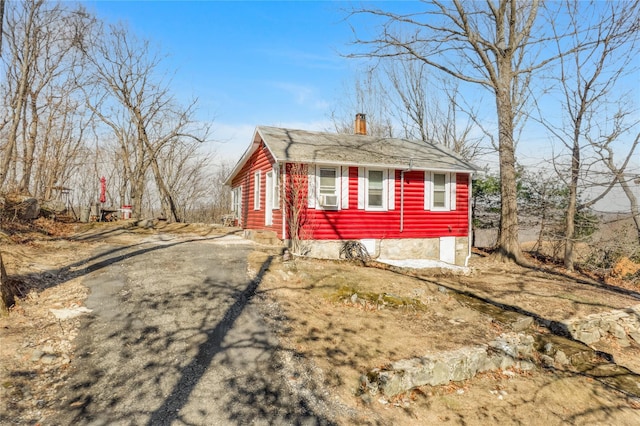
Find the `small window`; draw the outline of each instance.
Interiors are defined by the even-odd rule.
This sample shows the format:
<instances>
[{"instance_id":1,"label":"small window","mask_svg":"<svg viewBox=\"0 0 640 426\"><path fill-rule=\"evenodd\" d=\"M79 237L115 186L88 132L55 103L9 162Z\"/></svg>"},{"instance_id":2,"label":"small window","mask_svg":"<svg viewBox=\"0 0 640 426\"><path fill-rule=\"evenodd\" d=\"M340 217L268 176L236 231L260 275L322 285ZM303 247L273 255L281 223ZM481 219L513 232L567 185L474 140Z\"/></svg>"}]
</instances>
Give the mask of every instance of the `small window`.
<instances>
[{"instance_id":1,"label":"small window","mask_svg":"<svg viewBox=\"0 0 640 426\"><path fill-rule=\"evenodd\" d=\"M455 185L456 173L425 172L424 210L445 211L455 210Z\"/></svg>"},{"instance_id":2,"label":"small window","mask_svg":"<svg viewBox=\"0 0 640 426\"><path fill-rule=\"evenodd\" d=\"M336 168L329 168L321 167L319 170L319 197L318 197L320 206L326 208L338 208L337 175L338 176Z\"/></svg>"},{"instance_id":3,"label":"small window","mask_svg":"<svg viewBox=\"0 0 640 426\"><path fill-rule=\"evenodd\" d=\"M447 196L447 179L445 174L437 173L433 173L433 209L443 209L447 208L447 202L446 204Z\"/></svg>"},{"instance_id":4,"label":"small window","mask_svg":"<svg viewBox=\"0 0 640 426\"><path fill-rule=\"evenodd\" d=\"M254 210L260 210L260 190L261 192L260 183L260 171L259 171L254 174Z\"/></svg>"},{"instance_id":5,"label":"small window","mask_svg":"<svg viewBox=\"0 0 640 426\"><path fill-rule=\"evenodd\" d=\"M367 207L374 209L384 209L384 174L382 170L368 170L367 202Z\"/></svg>"}]
</instances>

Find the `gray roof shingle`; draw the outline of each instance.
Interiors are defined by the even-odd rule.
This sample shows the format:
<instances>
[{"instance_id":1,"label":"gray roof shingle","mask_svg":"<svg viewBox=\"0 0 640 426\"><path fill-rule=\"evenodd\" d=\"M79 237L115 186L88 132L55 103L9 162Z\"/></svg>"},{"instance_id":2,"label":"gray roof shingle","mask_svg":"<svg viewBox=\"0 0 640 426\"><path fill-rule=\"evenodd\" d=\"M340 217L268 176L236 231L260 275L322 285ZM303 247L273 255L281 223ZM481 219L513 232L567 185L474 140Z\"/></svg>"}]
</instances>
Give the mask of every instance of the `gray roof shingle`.
<instances>
[{"instance_id":1,"label":"gray roof shingle","mask_svg":"<svg viewBox=\"0 0 640 426\"><path fill-rule=\"evenodd\" d=\"M227 180L228 185L248 158L258 147L260 140L263 140L276 161L280 163L287 162L334 165L343 165L403 169L461 172L475 172L481 170L444 146L421 141L396 138L383 138L372 136L309 131L265 126L258 126L252 143L237 164Z\"/></svg>"},{"instance_id":2,"label":"gray roof shingle","mask_svg":"<svg viewBox=\"0 0 640 426\"><path fill-rule=\"evenodd\" d=\"M306 163L353 165L405 169L456 171L473 172L480 169L444 146L420 141L395 138L383 138L371 136L316 132L264 126L258 126L256 130L278 162L292 161Z\"/></svg>"}]
</instances>

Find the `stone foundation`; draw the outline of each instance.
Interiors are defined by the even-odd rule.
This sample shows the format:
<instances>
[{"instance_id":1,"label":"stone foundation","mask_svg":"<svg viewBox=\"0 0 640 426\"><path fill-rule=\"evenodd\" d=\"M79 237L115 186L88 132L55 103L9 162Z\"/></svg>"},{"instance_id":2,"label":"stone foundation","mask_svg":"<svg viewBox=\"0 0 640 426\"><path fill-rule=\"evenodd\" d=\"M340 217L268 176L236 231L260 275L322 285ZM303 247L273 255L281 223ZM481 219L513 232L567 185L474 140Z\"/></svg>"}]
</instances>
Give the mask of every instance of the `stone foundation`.
<instances>
[{"instance_id":1,"label":"stone foundation","mask_svg":"<svg viewBox=\"0 0 640 426\"><path fill-rule=\"evenodd\" d=\"M431 259L440 260L440 238L424 238L422 239L371 239L359 240L367 249L370 255L374 259L379 258L393 260L416 259ZM328 259L335 259L339 258L340 249L344 241L338 240L310 240L304 242L306 249L306 255L317 258ZM455 264L459 266L464 266L469 252L469 241L467 237L456 237L455 244Z\"/></svg>"}]
</instances>

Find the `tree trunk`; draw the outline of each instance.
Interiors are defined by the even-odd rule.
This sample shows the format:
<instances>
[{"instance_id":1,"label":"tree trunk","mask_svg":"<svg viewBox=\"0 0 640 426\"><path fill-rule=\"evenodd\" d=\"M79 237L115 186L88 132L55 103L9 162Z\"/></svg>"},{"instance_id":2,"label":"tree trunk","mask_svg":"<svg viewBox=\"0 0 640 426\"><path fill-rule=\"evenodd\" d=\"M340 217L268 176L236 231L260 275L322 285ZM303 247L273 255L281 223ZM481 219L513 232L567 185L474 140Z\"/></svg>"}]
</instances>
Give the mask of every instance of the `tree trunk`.
<instances>
[{"instance_id":1,"label":"tree trunk","mask_svg":"<svg viewBox=\"0 0 640 426\"><path fill-rule=\"evenodd\" d=\"M14 304L14 293L12 288L8 282L6 271L3 262L1 252L0 254L0 316L7 316L9 312L9 308Z\"/></svg>"},{"instance_id":2,"label":"tree trunk","mask_svg":"<svg viewBox=\"0 0 640 426\"><path fill-rule=\"evenodd\" d=\"M497 256L500 261L514 261L520 264L525 264L518 238L519 228L517 206L516 163L513 137L514 129L513 108L511 104L509 84L505 82L505 86L496 90L496 99L499 130L499 153L501 188L501 215L498 239L498 247ZM510 72L505 66L501 73L503 81L508 80L505 74Z\"/></svg>"},{"instance_id":3,"label":"tree trunk","mask_svg":"<svg viewBox=\"0 0 640 426\"><path fill-rule=\"evenodd\" d=\"M577 209L577 197L580 166L580 138L582 115L585 107L583 103L575 121L574 128L571 167L571 176L569 188L569 196L566 214L565 245L564 263L565 267L568 271L573 271L575 259L574 247L575 233L575 220Z\"/></svg>"},{"instance_id":4,"label":"tree trunk","mask_svg":"<svg viewBox=\"0 0 640 426\"><path fill-rule=\"evenodd\" d=\"M31 100L30 104L31 112L29 128L29 132L26 141L25 151L23 162L23 169L21 179L19 185L19 192L23 194L30 194L29 188L31 181L35 150L38 133L38 120L37 97L37 93L31 93Z\"/></svg>"},{"instance_id":5,"label":"tree trunk","mask_svg":"<svg viewBox=\"0 0 640 426\"><path fill-rule=\"evenodd\" d=\"M5 147L4 157L0 163L0 189L5 183L12 164L13 155L16 148L18 131L25 102L26 103L30 75L31 73L33 57L32 53L33 49L32 39L31 38L34 18L36 7L30 9L24 29L25 35L22 45L22 51L24 58L20 63L19 80L16 86L16 91L12 94L11 105L11 114L9 131L6 137L7 143ZM11 66L18 67L17 60L15 57Z\"/></svg>"},{"instance_id":6,"label":"tree trunk","mask_svg":"<svg viewBox=\"0 0 640 426\"><path fill-rule=\"evenodd\" d=\"M637 199L634 194L627 181L623 177L619 182L624 192L628 198L630 203L632 218L634 222L636 229L638 239L638 243L640 243L640 213Z\"/></svg>"},{"instance_id":7,"label":"tree trunk","mask_svg":"<svg viewBox=\"0 0 640 426\"><path fill-rule=\"evenodd\" d=\"M154 173L156 184L160 193L162 209L164 215L168 222L181 222L174 199L162 176L162 172L160 170L157 159L154 157L151 163L153 173Z\"/></svg>"},{"instance_id":8,"label":"tree trunk","mask_svg":"<svg viewBox=\"0 0 640 426\"><path fill-rule=\"evenodd\" d=\"M144 176L138 177L131 183L130 195L132 210L132 218L138 220L142 220L142 196L144 192Z\"/></svg>"}]
</instances>

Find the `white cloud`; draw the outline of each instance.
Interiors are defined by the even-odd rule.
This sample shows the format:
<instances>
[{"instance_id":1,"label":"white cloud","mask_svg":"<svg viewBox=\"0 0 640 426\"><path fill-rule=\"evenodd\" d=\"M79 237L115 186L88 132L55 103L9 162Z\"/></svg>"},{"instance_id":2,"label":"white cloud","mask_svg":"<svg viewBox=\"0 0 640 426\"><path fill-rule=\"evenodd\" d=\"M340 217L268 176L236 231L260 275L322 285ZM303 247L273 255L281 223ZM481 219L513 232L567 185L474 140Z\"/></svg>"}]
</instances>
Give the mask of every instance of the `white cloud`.
<instances>
[{"instance_id":1,"label":"white cloud","mask_svg":"<svg viewBox=\"0 0 640 426\"><path fill-rule=\"evenodd\" d=\"M273 86L290 94L294 99L296 103L302 105L307 103L308 99L312 97L313 93L313 88L303 85L299 85L291 83L279 82L273 82L272 84Z\"/></svg>"},{"instance_id":2,"label":"white cloud","mask_svg":"<svg viewBox=\"0 0 640 426\"><path fill-rule=\"evenodd\" d=\"M289 64L310 69L331 70L341 70L345 68L345 60L337 54L329 50L324 54L320 54L303 50L295 49L285 49L280 47L277 49L259 49L255 52L269 58L280 58Z\"/></svg>"},{"instance_id":3,"label":"white cloud","mask_svg":"<svg viewBox=\"0 0 640 426\"><path fill-rule=\"evenodd\" d=\"M215 153L218 160L225 161L229 161L234 163L239 160L250 144L254 134L256 126L262 125L314 131L325 131L331 128L331 122L326 120L317 120L308 122L302 121L262 122L254 123L225 123L216 121L213 125L213 142L210 143L210 150Z\"/></svg>"},{"instance_id":4,"label":"white cloud","mask_svg":"<svg viewBox=\"0 0 640 426\"><path fill-rule=\"evenodd\" d=\"M318 91L315 87L311 86L285 82L271 82L269 84L276 88L289 94L297 105L309 107L315 110L325 110L330 106L330 102L317 95Z\"/></svg>"},{"instance_id":5,"label":"white cloud","mask_svg":"<svg viewBox=\"0 0 640 426\"><path fill-rule=\"evenodd\" d=\"M248 147L255 130L256 124L242 123L236 124L224 123L216 121L212 125L213 135L211 145L211 151L215 153L217 158L221 160L227 160L233 162L237 161Z\"/></svg>"}]
</instances>

